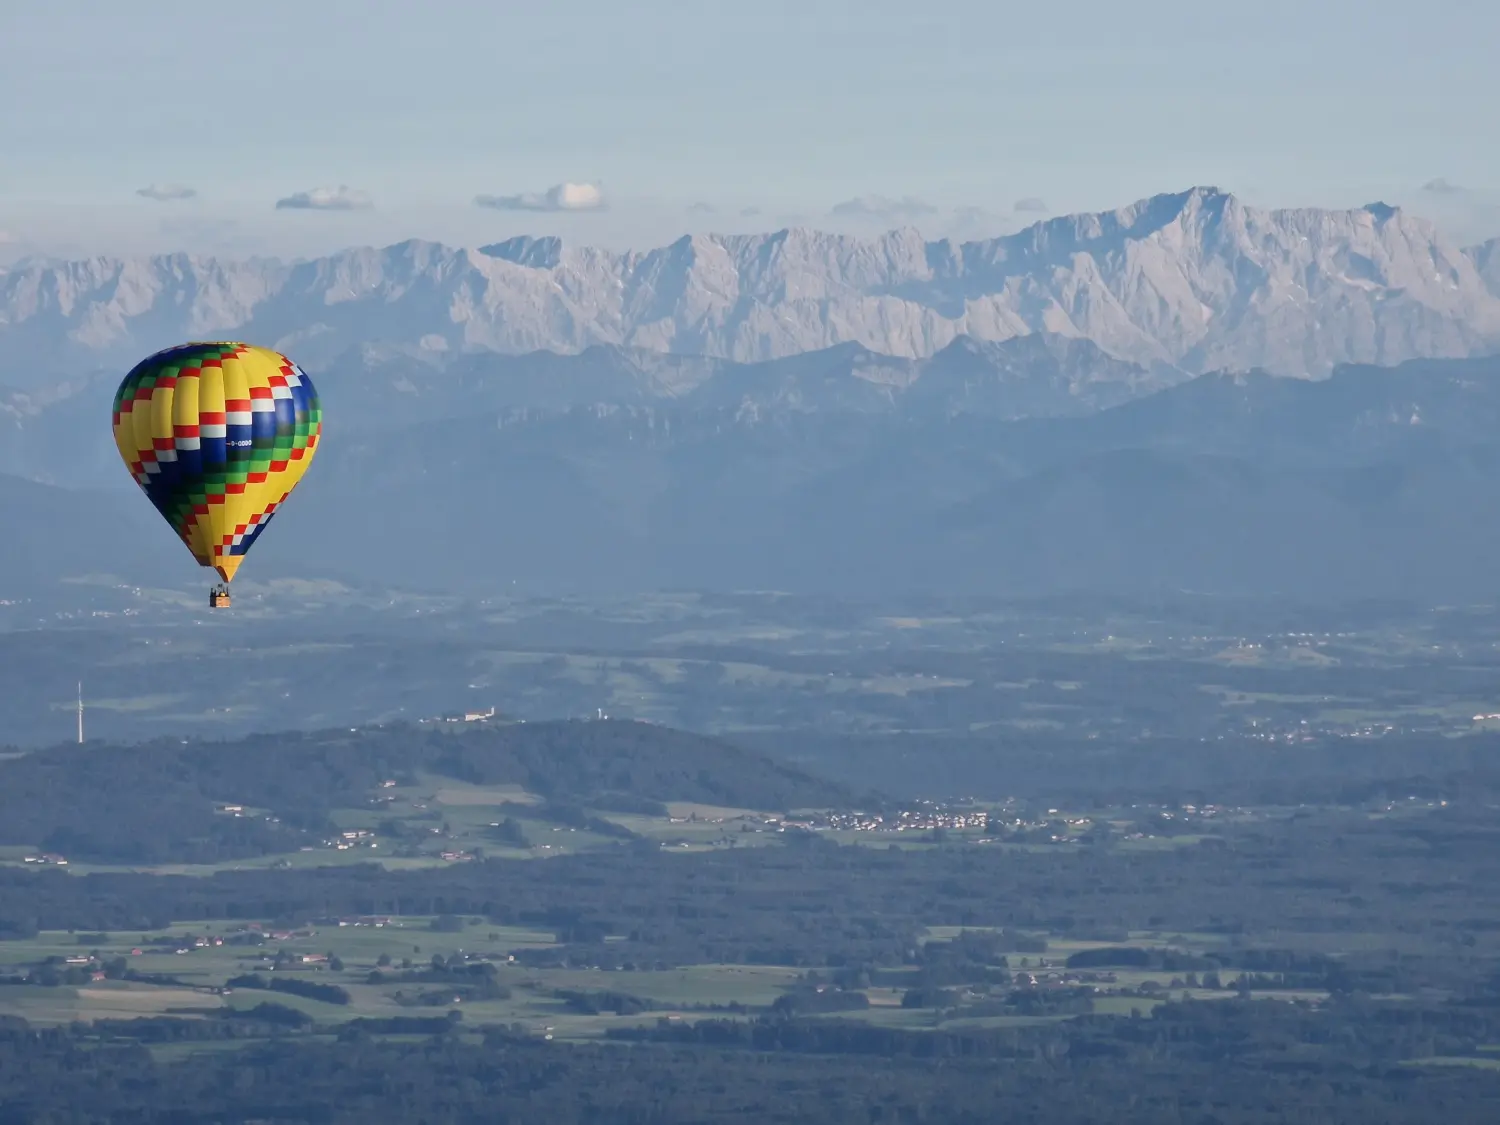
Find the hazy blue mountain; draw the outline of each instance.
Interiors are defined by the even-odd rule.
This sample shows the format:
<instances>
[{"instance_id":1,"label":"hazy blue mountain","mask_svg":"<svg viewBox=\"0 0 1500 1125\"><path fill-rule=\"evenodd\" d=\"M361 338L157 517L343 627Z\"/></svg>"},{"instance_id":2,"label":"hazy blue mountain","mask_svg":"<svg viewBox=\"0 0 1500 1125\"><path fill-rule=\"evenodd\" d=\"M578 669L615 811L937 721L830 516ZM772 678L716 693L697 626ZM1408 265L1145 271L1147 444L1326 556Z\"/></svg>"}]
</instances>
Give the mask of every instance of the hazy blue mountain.
<instances>
[{"instance_id":1,"label":"hazy blue mountain","mask_svg":"<svg viewBox=\"0 0 1500 1125\"><path fill-rule=\"evenodd\" d=\"M1470 249L1468 253L1481 277L1486 283L1492 293L1500 297L1500 236Z\"/></svg>"},{"instance_id":2,"label":"hazy blue mountain","mask_svg":"<svg viewBox=\"0 0 1500 1125\"><path fill-rule=\"evenodd\" d=\"M110 408L118 380L106 376L57 383L26 392L0 388L0 471L44 483L78 487L119 484L121 467L110 430Z\"/></svg>"},{"instance_id":3,"label":"hazy blue mountain","mask_svg":"<svg viewBox=\"0 0 1500 1125\"><path fill-rule=\"evenodd\" d=\"M999 361L967 368L988 344L910 365L846 349L798 357L752 379L753 365L721 366L674 398L632 391L604 404L505 409L461 395L445 418L330 411L327 438L303 486L259 543L244 576L306 576L479 594L506 589L625 592L658 587L777 588L810 592L1147 592L1174 589L1328 597L1389 594L1446 599L1494 597L1500 580L1500 359L1414 361L1396 368L1345 366L1323 381L1256 373L1204 375L1102 410L1013 418L956 404L987 405L974 391L1011 377ZM199 571L115 465L113 494L48 489L29 481L7 481L0 579L24 569L28 582L110 567L124 576L190 581ZM1062 361L1020 384L1052 404L1077 401ZM856 372L871 364L923 374L883 400ZM59 451L74 464L112 452L103 420ZM630 353L616 355L621 369L586 387L638 387ZM735 380L770 392L748 409ZM1120 389L1135 368L1099 385ZM74 529L59 538L47 530L57 520ZM327 399L349 393L334 380ZM479 390L497 380L474 374Z\"/></svg>"},{"instance_id":4,"label":"hazy blue mountain","mask_svg":"<svg viewBox=\"0 0 1500 1125\"><path fill-rule=\"evenodd\" d=\"M1041 332L1000 342L960 337L923 364L920 379L912 384L903 408L909 413L967 414L1006 419L1084 414L1111 407L1182 381L1187 374L1166 364L1139 365L1116 359L1090 340Z\"/></svg>"},{"instance_id":5,"label":"hazy blue mountain","mask_svg":"<svg viewBox=\"0 0 1500 1125\"><path fill-rule=\"evenodd\" d=\"M401 457L389 458L387 439L353 437L320 465L324 477L257 547L261 565L281 569L320 551L309 544L357 540L367 516L348 496L379 497L382 553L353 563L364 577L480 590L518 581L529 587L626 590L654 586L753 587L807 590L1136 591L1176 588L1331 595L1420 591L1478 597L1500 586L1500 442L1500 361L1418 362L1396 370L1345 368L1320 383L1266 376L1206 376L1093 416L1004 421L984 416L800 411L583 410L530 420L465 419L414 427L401 435Z\"/></svg>"},{"instance_id":6,"label":"hazy blue mountain","mask_svg":"<svg viewBox=\"0 0 1500 1125\"><path fill-rule=\"evenodd\" d=\"M87 490L64 489L0 473L0 593L0 600L28 595L42 588L54 588L58 582L93 575L115 575L127 581L144 581L155 575L170 575L186 560L189 571L197 569L184 549L143 496Z\"/></svg>"},{"instance_id":7,"label":"hazy blue mountain","mask_svg":"<svg viewBox=\"0 0 1500 1125\"><path fill-rule=\"evenodd\" d=\"M1399 596L1435 601L1492 599L1500 588L1500 537L1492 530L1500 516L1500 443L1450 453L1434 449L1335 470L1270 463L1255 457L1122 448L1048 468L925 521L916 542L941 545L926 554L929 566L944 570L948 584L956 590L1103 591L1140 593L1179 590L1339 599L1370 596Z\"/></svg>"},{"instance_id":8,"label":"hazy blue mountain","mask_svg":"<svg viewBox=\"0 0 1500 1125\"><path fill-rule=\"evenodd\" d=\"M868 240L799 228L745 236L694 235L653 250L618 252L526 237L472 250L413 240L384 248L356 248L304 262L232 261L182 255L22 264L0 273L0 381L25 387L95 370L121 371L150 350L183 340L227 335L282 348L314 371L355 347L373 345L411 356L446 357L471 352L575 352L602 345L754 363L851 344L883 356L927 358L962 337L994 342L1037 333L1088 339L1109 354L1145 366L1168 364L1192 372L1260 367L1288 375L1323 374L1340 362L1396 363L1410 358L1480 354L1500 344L1500 297L1493 292L1493 268L1449 242L1431 223L1379 203L1348 211L1254 208L1212 187L1147 198L1110 212L1050 218L1013 235L977 242L927 241L909 228Z\"/></svg>"},{"instance_id":9,"label":"hazy blue mountain","mask_svg":"<svg viewBox=\"0 0 1500 1125\"><path fill-rule=\"evenodd\" d=\"M1140 448L1241 455L1275 463L1349 464L1423 448L1489 441L1500 429L1500 358L1463 360L1418 360L1392 368L1352 365L1337 369L1327 380L1310 381L1286 379L1261 372L1208 374L1064 427L1040 421L1017 428L1033 460L1065 458L1097 449Z\"/></svg>"},{"instance_id":10,"label":"hazy blue mountain","mask_svg":"<svg viewBox=\"0 0 1500 1125\"><path fill-rule=\"evenodd\" d=\"M963 413L1005 418L1086 413L1155 391L1185 378L1182 372L1159 366L1150 370L1110 357L1088 341L1038 334L994 344L961 338L931 358L911 359L877 355L855 344L754 364L601 345L577 354L534 352L519 356L476 352L449 358L372 345L352 350L315 377L332 436L408 427L426 421L483 416L509 425L571 409L663 408L668 411L853 411L935 417ZM71 487L113 487L125 483L109 432L109 405L118 379L111 374L21 390L0 390L0 472Z\"/></svg>"},{"instance_id":11,"label":"hazy blue mountain","mask_svg":"<svg viewBox=\"0 0 1500 1125\"><path fill-rule=\"evenodd\" d=\"M582 407L675 406L691 410L849 411L930 415L975 414L999 418L1080 414L1118 404L1181 381L1186 373L1161 365L1145 368L1111 357L1089 341L1040 333L996 343L961 337L931 357L915 359L876 354L854 343L753 364L611 346L592 347L579 354L537 352L516 356L493 353L466 354L449 361L366 347L342 356L317 376L317 385L334 406L329 413L357 428L463 416L476 412L532 414Z\"/></svg>"}]
</instances>

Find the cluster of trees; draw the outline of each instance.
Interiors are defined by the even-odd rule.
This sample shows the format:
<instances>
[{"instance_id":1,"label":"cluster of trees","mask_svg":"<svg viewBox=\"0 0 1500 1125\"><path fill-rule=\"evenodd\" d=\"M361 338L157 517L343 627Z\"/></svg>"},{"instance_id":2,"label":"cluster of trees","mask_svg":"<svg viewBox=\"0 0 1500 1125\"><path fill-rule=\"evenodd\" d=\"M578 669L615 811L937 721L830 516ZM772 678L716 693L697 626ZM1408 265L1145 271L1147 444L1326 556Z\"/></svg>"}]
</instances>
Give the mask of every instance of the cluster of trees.
<instances>
[{"instance_id":1,"label":"cluster of trees","mask_svg":"<svg viewBox=\"0 0 1500 1125\"><path fill-rule=\"evenodd\" d=\"M1350 995L1319 1007L1305 1002L1246 999L1158 1003L1147 1016L1118 1017L1086 1015L1061 1023L914 1031L845 1020L797 1020L776 1012L750 1020L658 1020L654 1025L609 1029L608 1037L617 1041L686 1043L764 1051L956 1059L960 1058L1080 1060L1106 1056L1147 1062L1152 1055L1183 1055L1202 1062L1235 1065L1293 1055L1319 1069L1438 1058L1483 1060L1500 1035L1500 1001L1479 1005L1444 1002L1416 1003ZM1493 1081L1494 1095L1500 1099L1500 1077Z\"/></svg>"},{"instance_id":2,"label":"cluster of trees","mask_svg":"<svg viewBox=\"0 0 1500 1125\"><path fill-rule=\"evenodd\" d=\"M608 1013L619 1015L634 1015L655 1010L660 1006L648 999L616 991L601 990L555 989L553 995L563 1002L568 1011L589 1015Z\"/></svg>"},{"instance_id":3,"label":"cluster of trees","mask_svg":"<svg viewBox=\"0 0 1500 1125\"><path fill-rule=\"evenodd\" d=\"M230 978L225 985L233 989L269 990L333 1005L349 1005L350 993L341 986L317 982L297 977L274 975L268 978L260 974L247 974Z\"/></svg>"},{"instance_id":4,"label":"cluster of trees","mask_svg":"<svg viewBox=\"0 0 1500 1125\"><path fill-rule=\"evenodd\" d=\"M498 981L496 966L489 961L466 961L460 955L447 958L436 952L428 965L420 968L400 968L378 967L367 975L366 982L375 985L395 984L432 986L418 992L419 997L433 996L442 997L438 1002L446 1004L456 997L469 1001L507 999L512 995L511 987ZM403 990L398 994L404 997L407 993Z\"/></svg>"}]
</instances>

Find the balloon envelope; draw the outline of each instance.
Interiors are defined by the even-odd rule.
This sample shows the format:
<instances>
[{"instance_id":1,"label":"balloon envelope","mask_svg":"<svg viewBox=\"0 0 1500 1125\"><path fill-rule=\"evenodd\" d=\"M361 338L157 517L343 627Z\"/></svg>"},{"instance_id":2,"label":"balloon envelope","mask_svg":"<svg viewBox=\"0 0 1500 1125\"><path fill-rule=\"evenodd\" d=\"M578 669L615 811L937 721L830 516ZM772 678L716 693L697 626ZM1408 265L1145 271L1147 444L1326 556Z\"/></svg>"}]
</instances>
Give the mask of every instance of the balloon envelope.
<instances>
[{"instance_id":1,"label":"balloon envelope","mask_svg":"<svg viewBox=\"0 0 1500 1125\"><path fill-rule=\"evenodd\" d=\"M312 382L297 365L279 352L235 342L189 343L150 355L127 374L116 393L113 417L114 436L122 458L142 489L203 566L213 567L226 582L310 464L321 434L321 407Z\"/></svg>"}]
</instances>

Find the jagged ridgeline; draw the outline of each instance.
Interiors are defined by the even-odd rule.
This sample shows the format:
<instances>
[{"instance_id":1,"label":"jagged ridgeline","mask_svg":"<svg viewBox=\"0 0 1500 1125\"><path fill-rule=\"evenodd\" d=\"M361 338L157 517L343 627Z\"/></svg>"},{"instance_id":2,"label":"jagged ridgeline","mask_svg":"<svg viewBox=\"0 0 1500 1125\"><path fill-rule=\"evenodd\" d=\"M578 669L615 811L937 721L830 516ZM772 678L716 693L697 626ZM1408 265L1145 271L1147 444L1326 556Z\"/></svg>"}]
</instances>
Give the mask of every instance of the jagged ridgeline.
<instances>
[{"instance_id":1,"label":"jagged ridgeline","mask_svg":"<svg viewBox=\"0 0 1500 1125\"><path fill-rule=\"evenodd\" d=\"M355 249L299 263L174 255L25 265L0 275L0 383L47 386L62 372L112 368L175 339L197 338L206 330L272 342L297 338L299 361L314 369L353 347L375 341L435 357L466 350L572 352L601 343L754 362L855 342L877 353L908 357L930 356L961 335L993 341L1041 331L1089 339L1118 358L1144 365L1167 363L1192 371L1259 366L1291 375L1321 372L1340 362L1396 363L1409 358L1472 354L1500 334L1500 270L1494 243L1464 250L1425 220L1379 203L1347 211L1258 209L1212 187L1147 198L1114 211L1054 218L1004 237L966 243L928 242L910 228L870 240L800 229L741 236L694 235L656 249L620 252L565 245L555 238L520 238L474 250L413 241L381 249Z\"/></svg>"}]
</instances>

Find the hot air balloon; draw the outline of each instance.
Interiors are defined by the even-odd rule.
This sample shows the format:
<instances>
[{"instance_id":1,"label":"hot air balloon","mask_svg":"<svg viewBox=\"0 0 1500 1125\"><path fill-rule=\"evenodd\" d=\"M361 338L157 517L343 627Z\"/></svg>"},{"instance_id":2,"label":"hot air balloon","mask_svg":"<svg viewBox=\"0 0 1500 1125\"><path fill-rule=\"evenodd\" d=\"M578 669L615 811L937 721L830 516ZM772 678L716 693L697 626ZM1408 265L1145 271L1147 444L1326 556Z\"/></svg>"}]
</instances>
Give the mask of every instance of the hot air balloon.
<instances>
[{"instance_id":1,"label":"hot air balloon","mask_svg":"<svg viewBox=\"0 0 1500 1125\"><path fill-rule=\"evenodd\" d=\"M282 353L237 342L196 342L161 350L136 365L123 379L114 399L113 428L119 452L136 481L202 566L214 568L222 580L210 593L211 608L230 605L228 585L246 554L295 487L314 456L321 434L321 407L309 376Z\"/></svg>"}]
</instances>

